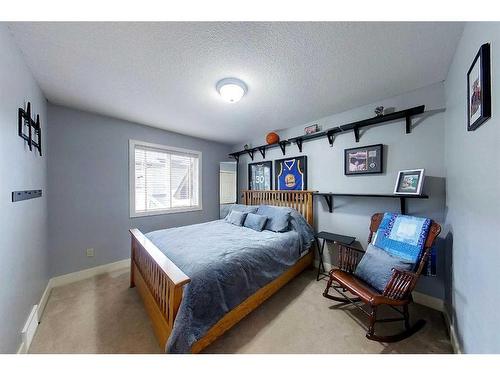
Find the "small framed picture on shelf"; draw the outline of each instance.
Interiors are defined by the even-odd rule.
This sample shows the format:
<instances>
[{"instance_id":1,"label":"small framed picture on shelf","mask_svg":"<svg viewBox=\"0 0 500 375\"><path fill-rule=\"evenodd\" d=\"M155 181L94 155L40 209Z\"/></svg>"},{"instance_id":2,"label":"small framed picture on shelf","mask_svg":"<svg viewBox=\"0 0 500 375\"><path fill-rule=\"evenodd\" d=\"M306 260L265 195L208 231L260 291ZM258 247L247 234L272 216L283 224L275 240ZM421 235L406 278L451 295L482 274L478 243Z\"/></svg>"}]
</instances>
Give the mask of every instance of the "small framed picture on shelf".
<instances>
[{"instance_id":1,"label":"small framed picture on shelf","mask_svg":"<svg viewBox=\"0 0 500 375\"><path fill-rule=\"evenodd\" d=\"M399 171L394 190L394 195L421 195L423 186L424 178L424 169L413 169L411 170L405 170Z\"/></svg>"},{"instance_id":2,"label":"small framed picture on shelf","mask_svg":"<svg viewBox=\"0 0 500 375\"><path fill-rule=\"evenodd\" d=\"M491 83L490 60L490 44L486 43L481 46L473 61L472 65L467 73L467 130L471 132L475 130L491 117Z\"/></svg>"},{"instance_id":3,"label":"small framed picture on shelf","mask_svg":"<svg viewBox=\"0 0 500 375\"><path fill-rule=\"evenodd\" d=\"M375 174L383 172L383 144L376 144L375 145L346 149L344 151L344 171L345 175Z\"/></svg>"},{"instance_id":4,"label":"small framed picture on shelf","mask_svg":"<svg viewBox=\"0 0 500 375\"><path fill-rule=\"evenodd\" d=\"M304 131L306 135L313 134L319 132L320 128L319 128L318 124L315 124L308 126L304 128Z\"/></svg>"}]
</instances>

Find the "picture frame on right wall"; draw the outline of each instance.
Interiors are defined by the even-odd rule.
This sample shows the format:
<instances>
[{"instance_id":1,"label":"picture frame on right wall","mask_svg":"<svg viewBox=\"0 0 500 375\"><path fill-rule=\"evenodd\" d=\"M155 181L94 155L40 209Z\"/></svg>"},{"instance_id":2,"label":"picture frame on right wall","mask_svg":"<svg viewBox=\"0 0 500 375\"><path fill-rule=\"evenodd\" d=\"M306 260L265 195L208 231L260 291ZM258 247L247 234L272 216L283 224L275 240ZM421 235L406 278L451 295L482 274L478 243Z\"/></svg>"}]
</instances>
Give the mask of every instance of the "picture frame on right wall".
<instances>
[{"instance_id":1,"label":"picture frame on right wall","mask_svg":"<svg viewBox=\"0 0 500 375\"><path fill-rule=\"evenodd\" d=\"M394 190L394 195L421 195L423 187L424 179L424 169L413 169L411 170L405 170L399 171Z\"/></svg>"},{"instance_id":2,"label":"picture frame on right wall","mask_svg":"<svg viewBox=\"0 0 500 375\"><path fill-rule=\"evenodd\" d=\"M490 43L485 43L480 48L474 59L472 64L467 73L467 130L471 132L475 130L491 117L491 84Z\"/></svg>"},{"instance_id":3,"label":"picture frame on right wall","mask_svg":"<svg viewBox=\"0 0 500 375\"><path fill-rule=\"evenodd\" d=\"M344 175L361 175L383 173L383 144L375 144L366 146L347 149L344 150Z\"/></svg>"}]
</instances>

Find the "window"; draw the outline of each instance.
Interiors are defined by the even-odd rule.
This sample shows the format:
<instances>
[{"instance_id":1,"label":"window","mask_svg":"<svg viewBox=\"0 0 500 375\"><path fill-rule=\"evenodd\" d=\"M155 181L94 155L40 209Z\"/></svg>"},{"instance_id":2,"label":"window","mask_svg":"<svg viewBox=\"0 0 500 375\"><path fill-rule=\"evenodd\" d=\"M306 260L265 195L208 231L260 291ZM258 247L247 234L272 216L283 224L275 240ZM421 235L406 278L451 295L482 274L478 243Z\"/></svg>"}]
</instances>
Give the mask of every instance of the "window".
<instances>
[{"instance_id":1,"label":"window","mask_svg":"<svg viewBox=\"0 0 500 375\"><path fill-rule=\"evenodd\" d=\"M130 140L129 145L130 161L130 216L132 217L198 210L201 210L201 152Z\"/></svg>"}]
</instances>

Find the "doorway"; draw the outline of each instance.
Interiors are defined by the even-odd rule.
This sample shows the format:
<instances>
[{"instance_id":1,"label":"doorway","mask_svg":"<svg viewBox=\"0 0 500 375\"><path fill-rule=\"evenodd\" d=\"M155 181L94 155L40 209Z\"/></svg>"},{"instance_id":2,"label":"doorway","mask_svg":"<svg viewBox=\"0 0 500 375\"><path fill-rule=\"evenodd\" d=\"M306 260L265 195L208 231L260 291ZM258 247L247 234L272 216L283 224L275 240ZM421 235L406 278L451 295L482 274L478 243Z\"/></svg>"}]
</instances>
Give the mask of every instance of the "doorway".
<instances>
[{"instance_id":1,"label":"doorway","mask_svg":"<svg viewBox=\"0 0 500 375\"><path fill-rule=\"evenodd\" d=\"M227 214L233 204L237 202L237 162L220 162L219 183L219 191L220 213L220 218L224 218Z\"/></svg>"}]
</instances>

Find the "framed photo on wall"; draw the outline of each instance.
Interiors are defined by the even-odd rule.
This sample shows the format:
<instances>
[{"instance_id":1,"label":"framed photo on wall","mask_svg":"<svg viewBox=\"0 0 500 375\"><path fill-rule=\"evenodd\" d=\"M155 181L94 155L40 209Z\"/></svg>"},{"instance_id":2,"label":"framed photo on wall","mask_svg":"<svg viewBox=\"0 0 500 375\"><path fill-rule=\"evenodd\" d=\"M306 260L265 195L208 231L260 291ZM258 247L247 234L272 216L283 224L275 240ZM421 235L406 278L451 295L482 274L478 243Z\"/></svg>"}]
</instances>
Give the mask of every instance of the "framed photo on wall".
<instances>
[{"instance_id":1,"label":"framed photo on wall","mask_svg":"<svg viewBox=\"0 0 500 375\"><path fill-rule=\"evenodd\" d=\"M467 130L471 132L475 130L491 117L491 82L490 59L490 44L486 43L481 46L467 74Z\"/></svg>"},{"instance_id":2,"label":"framed photo on wall","mask_svg":"<svg viewBox=\"0 0 500 375\"><path fill-rule=\"evenodd\" d=\"M399 171L394 190L394 194L399 195L421 195L422 191L424 179L424 169L415 169L411 170L405 170Z\"/></svg>"},{"instance_id":3,"label":"framed photo on wall","mask_svg":"<svg viewBox=\"0 0 500 375\"><path fill-rule=\"evenodd\" d=\"M299 157L295 157L275 160L275 190L307 190L307 156L301 156Z\"/></svg>"},{"instance_id":4,"label":"framed photo on wall","mask_svg":"<svg viewBox=\"0 0 500 375\"><path fill-rule=\"evenodd\" d=\"M248 186L249 190L271 190L272 186L272 161L263 161L265 162L252 163L248 165Z\"/></svg>"},{"instance_id":5,"label":"framed photo on wall","mask_svg":"<svg viewBox=\"0 0 500 375\"><path fill-rule=\"evenodd\" d=\"M344 171L345 175L353 175L368 174L383 173L383 144L375 144L375 145L346 149L344 151Z\"/></svg>"}]
</instances>

